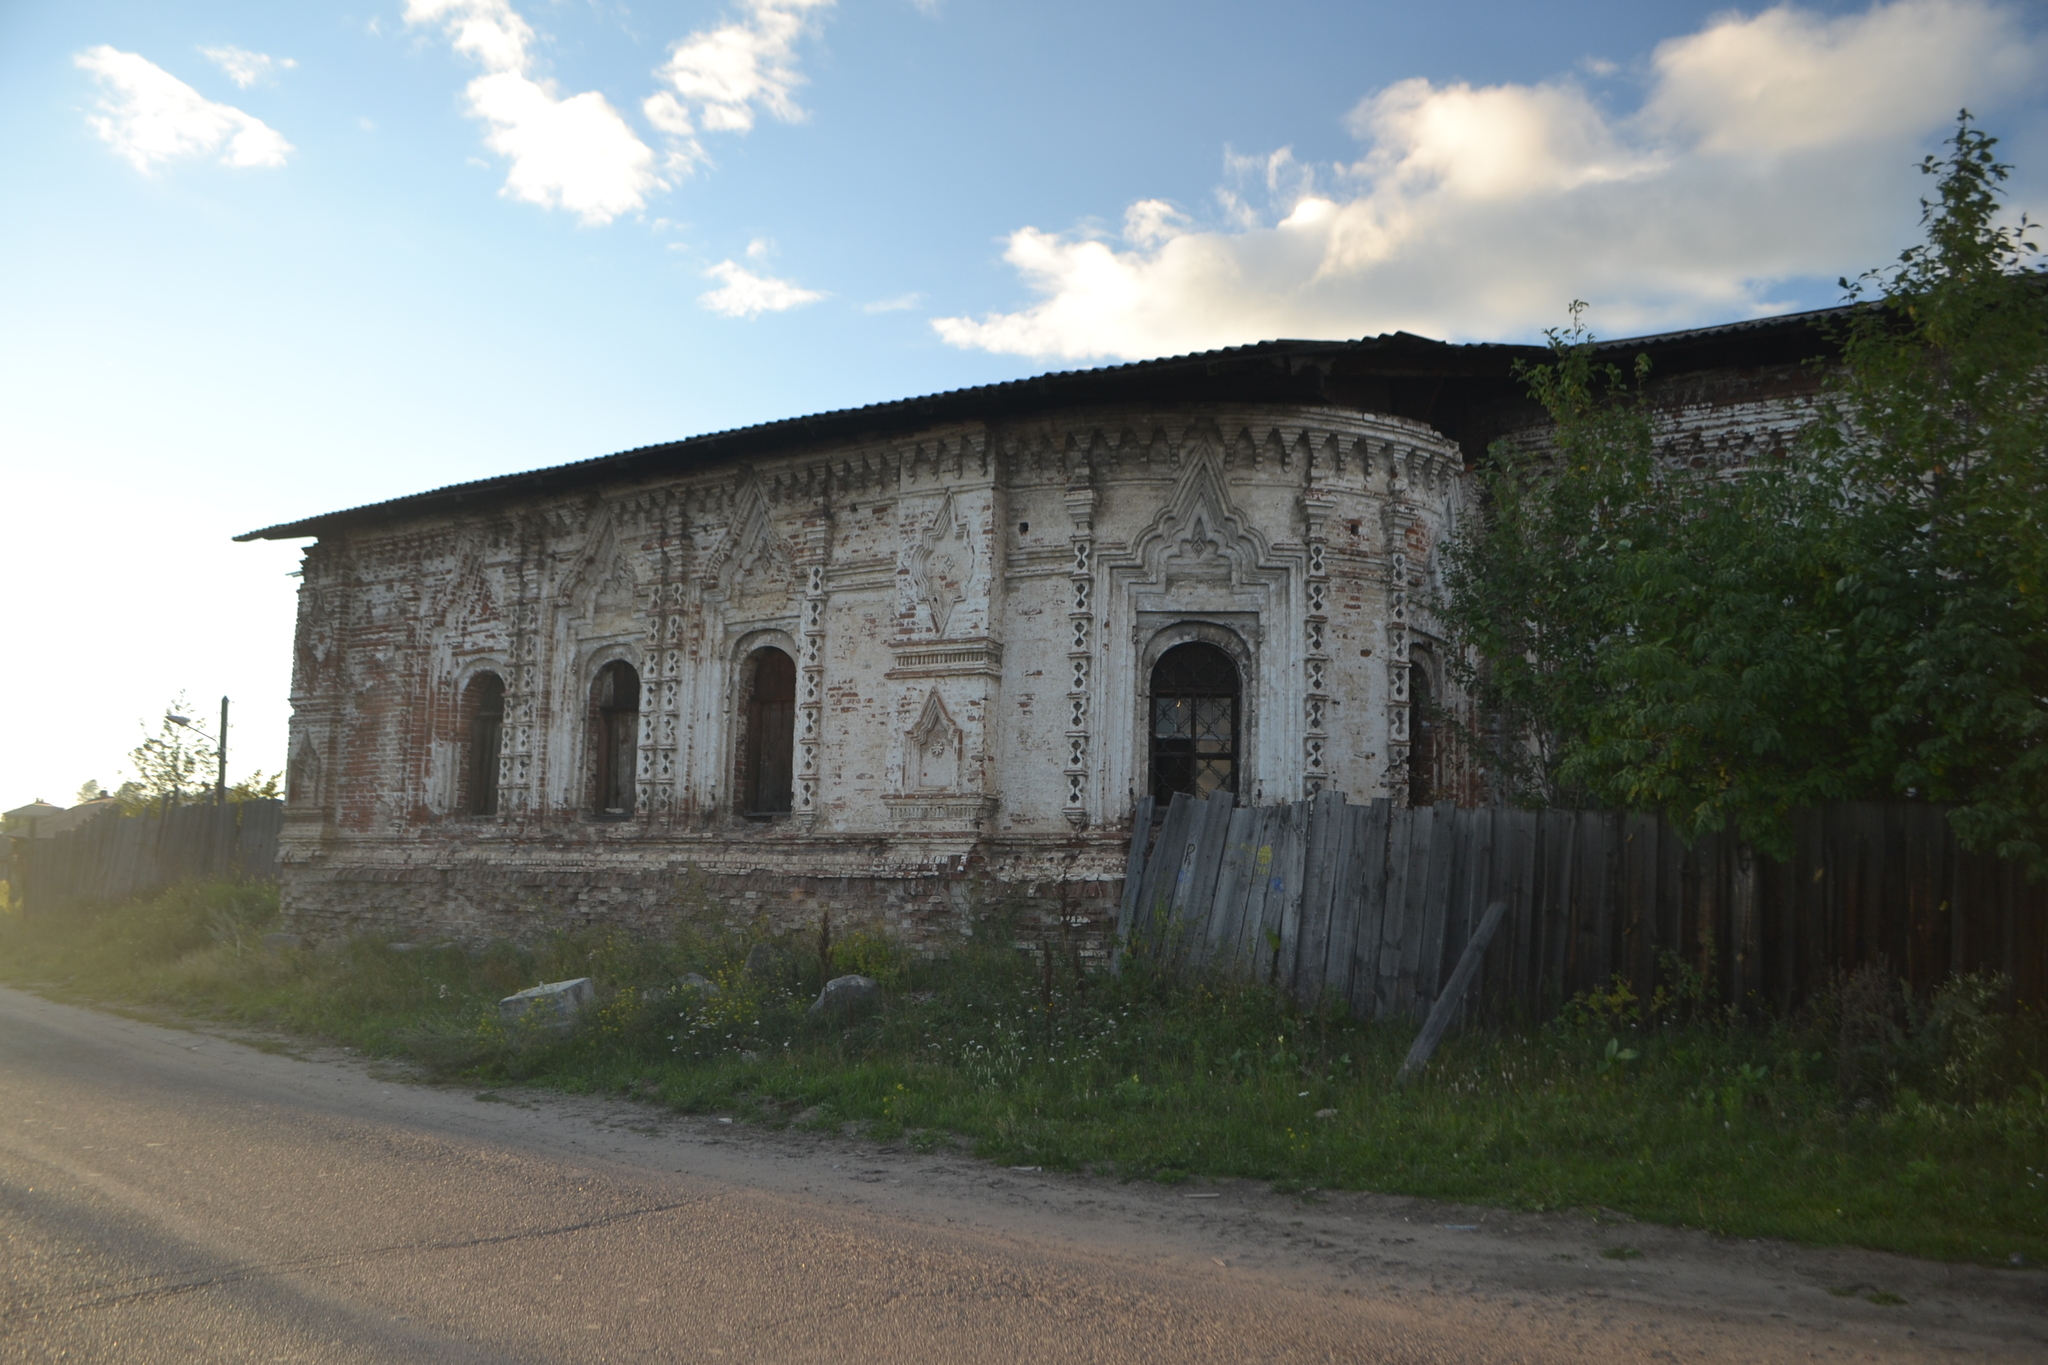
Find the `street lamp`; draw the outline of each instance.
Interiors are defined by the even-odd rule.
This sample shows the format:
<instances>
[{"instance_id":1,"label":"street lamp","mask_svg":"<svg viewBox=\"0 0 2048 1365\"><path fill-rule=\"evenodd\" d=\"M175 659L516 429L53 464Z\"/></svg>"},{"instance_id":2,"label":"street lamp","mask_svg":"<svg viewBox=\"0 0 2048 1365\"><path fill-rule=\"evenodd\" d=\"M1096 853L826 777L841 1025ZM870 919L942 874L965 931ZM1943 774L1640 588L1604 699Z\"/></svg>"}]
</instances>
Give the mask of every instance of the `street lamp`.
<instances>
[{"instance_id":1,"label":"street lamp","mask_svg":"<svg viewBox=\"0 0 2048 1365\"><path fill-rule=\"evenodd\" d=\"M172 723L215 742L217 755L216 805L225 807L227 748L226 736L228 729L229 697L223 696L221 700L218 736L210 735L185 716L167 712L166 719Z\"/></svg>"}]
</instances>

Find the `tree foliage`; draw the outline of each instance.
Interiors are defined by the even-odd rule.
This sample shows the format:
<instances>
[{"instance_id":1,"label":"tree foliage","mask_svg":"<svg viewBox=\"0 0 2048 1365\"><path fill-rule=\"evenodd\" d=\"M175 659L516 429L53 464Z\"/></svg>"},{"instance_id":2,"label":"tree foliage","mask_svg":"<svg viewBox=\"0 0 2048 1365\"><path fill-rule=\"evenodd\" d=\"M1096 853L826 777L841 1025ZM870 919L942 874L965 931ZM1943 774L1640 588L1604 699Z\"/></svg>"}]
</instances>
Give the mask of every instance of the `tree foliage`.
<instances>
[{"instance_id":1,"label":"tree foliage","mask_svg":"<svg viewBox=\"0 0 2048 1365\"><path fill-rule=\"evenodd\" d=\"M1851 302L1813 419L1789 446L1734 470L1661 458L1642 357L1630 373L1600 359L1575 303L1572 328L1552 333L1553 362L1523 372L1552 423L1547 445L1501 443L1484 478L1489 516L1450 552L1442 614L1476 662L1468 680L1497 725L1490 755L1499 783L1519 797L1662 810L1689 834L1728 829L1782 852L1790 810L1829 799L1915 796L1957 804L1954 821L1965 842L2048 870L2048 454L2048 280L2030 262L2029 224L2000 225L1998 188L2009 172L1965 112L1945 155L1922 164L1939 189L1923 206L1924 239L1892 266L1843 283Z\"/></svg>"},{"instance_id":2,"label":"tree foliage","mask_svg":"<svg viewBox=\"0 0 2048 1365\"><path fill-rule=\"evenodd\" d=\"M190 704L182 694L167 707L155 733L146 733L142 743L130 752L129 763L136 776L133 782L122 784L131 804L140 805L195 796L210 791L216 779L217 750L198 730L172 722L170 715L190 712Z\"/></svg>"}]
</instances>

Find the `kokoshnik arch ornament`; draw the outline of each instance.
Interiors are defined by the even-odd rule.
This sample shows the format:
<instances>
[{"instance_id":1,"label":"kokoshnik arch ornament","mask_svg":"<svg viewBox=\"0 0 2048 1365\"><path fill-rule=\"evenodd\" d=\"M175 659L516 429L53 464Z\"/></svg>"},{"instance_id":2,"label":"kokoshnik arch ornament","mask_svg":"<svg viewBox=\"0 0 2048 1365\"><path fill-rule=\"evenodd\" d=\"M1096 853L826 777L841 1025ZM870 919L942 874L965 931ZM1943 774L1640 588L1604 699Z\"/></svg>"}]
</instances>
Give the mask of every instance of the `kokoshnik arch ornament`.
<instances>
[{"instance_id":1,"label":"kokoshnik arch ornament","mask_svg":"<svg viewBox=\"0 0 2048 1365\"><path fill-rule=\"evenodd\" d=\"M1085 927L1108 917L1138 801L1198 790L1269 804L1338 789L1353 798L1482 800L1485 778L1414 709L1424 696L1414 660L1431 656L1431 713L1456 718L1467 710L1428 610L1439 547L1464 518L1468 468L1496 438L1542 442L1542 417L1511 372L1534 348L1456 347L1400 334L1351 343L1286 342L986 387L687 440L280 525L252 535L308 536L295 658L284 884L286 915L309 932L388 930L478 940L596 922L662 927L684 902L744 923L874 925L911 938L958 929L977 895L1037 899ZM1652 353L1670 456L1736 460L1775 447L1801 420L1828 337L1811 315L1612 345Z\"/></svg>"}]
</instances>

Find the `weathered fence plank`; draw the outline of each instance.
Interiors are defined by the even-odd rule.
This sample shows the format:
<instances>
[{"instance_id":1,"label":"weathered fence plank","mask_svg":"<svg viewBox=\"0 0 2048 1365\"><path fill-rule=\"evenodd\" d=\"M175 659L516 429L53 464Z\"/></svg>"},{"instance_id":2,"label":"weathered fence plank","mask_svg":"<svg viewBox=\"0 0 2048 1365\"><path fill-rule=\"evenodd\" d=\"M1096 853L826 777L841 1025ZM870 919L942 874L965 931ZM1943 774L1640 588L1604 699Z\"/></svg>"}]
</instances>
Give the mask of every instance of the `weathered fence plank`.
<instances>
[{"instance_id":1,"label":"weathered fence plank","mask_svg":"<svg viewBox=\"0 0 2048 1365\"><path fill-rule=\"evenodd\" d=\"M1171 917L1177 931L1170 945L1170 956L1175 964L1186 964L1195 942L1206 937L1221 860L1225 852L1228 823L1235 803L1228 793L1220 793L1201 803L1191 831L1187 874L1176 890Z\"/></svg>"},{"instance_id":2,"label":"weathered fence plank","mask_svg":"<svg viewBox=\"0 0 2048 1365\"><path fill-rule=\"evenodd\" d=\"M1275 852L1266 904L1261 947L1267 957L1262 964L1268 980L1278 985L1283 964L1290 960L1294 937L1298 932L1299 914L1306 849L1307 815L1306 802L1284 807L1274 845Z\"/></svg>"},{"instance_id":3,"label":"weathered fence plank","mask_svg":"<svg viewBox=\"0 0 2048 1365\"><path fill-rule=\"evenodd\" d=\"M1336 855L1340 860L1334 882L1330 939L1326 954L1324 979L1319 1003L1349 1005L1352 973L1357 951L1367 857L1364 843L1370 836L1376 804L1359 806L1344 804L1338 808L1343 842Z\"/></svg>"},{"instance_id":4,"label":"weathered fence plank","mask_svg":"<svg viewBox=\"0 0 2048 1365\"><path fill-rule=\"evenodd\" d=\"M1390 880L1395 862L1389 853L1396 813L1390 800L1383 798L1373 801L1361 848L1361 896L1359 902L1359 918L1348 992L1352 1016L1359 1018L1371 1017L1375 1012L1379 961Z\"/></svg>"},{"instance_id":5,"label":"weathered fence plank","mask_svg":"<svg viewBox=\"0 0 2048 1365\"><path fill-rule=\"evenodd\" d=\"M133 815L110 809L77 828L49 838L13 840L5 875L28 913L59 911L73 904L120 901L154 893L185 879L272 880L277 876L278 837L282 826L282 803L268 799L215 805L162 806Z\"/></svg>"},{"instance_id":6,"label":"weathered fence plank","mask_svg":"<svg viewBox=\"0 0 2048 1365\"><path fill-rule=\"evenodd\" d=\"M1795 818L1793 856L1784 862L1761 858L1731 836L1705 836L1689 847L1660 819L1595 811L1398 808L1383 798L1359 807L1330 792L1308 802L1256 808L1176 797L1141 865L1122 925L1126 944L1152 955L1162 969L1273 983L1305 1006L1343 1006L1358 1018L1424 1013L1476 931L1482 907L1502 903L1502 921L1458 1017L1542 1016L1577 992L1605 988L1617 978L1644 998L1682 966L1697 970L1713 997L1748 1008L1792 1009L1852 965L1881 958L1922 991L1954 972L1986 969L2011 975L2023 1001L2048 996L2048 887L2028 883L2012 865L1962 853L1938 807L1843 804Z\"/></svg>"},{"instance_id":7,"label":"weathered fence plank","mask_svg":"<svg viewBox=\"0 0 2048 1365\"><path fill-rule=\"evenodd\" d=\"M1205 972L1213 964L1231 961L1244 903L1246 878L1251 874L1257 852L1255 839L1260 813L1252 807L1236 807L1230 812L1224 835L1224 848L1206 932L1202 936L1198 960L1192 965Z\"/></svg>"}]
</instances>

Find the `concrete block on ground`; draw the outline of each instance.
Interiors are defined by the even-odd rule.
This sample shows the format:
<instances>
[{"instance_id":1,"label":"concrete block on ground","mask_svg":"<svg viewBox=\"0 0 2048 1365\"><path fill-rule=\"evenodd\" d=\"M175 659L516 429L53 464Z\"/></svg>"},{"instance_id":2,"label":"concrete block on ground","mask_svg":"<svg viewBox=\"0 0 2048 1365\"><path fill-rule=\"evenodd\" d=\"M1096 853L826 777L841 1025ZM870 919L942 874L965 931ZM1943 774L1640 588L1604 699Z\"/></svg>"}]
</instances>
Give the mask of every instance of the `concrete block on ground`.
<instances>
[{"instance_id":1,"label":"concrete block on ground","mask_svg":"<svg viewBox=\"0 0 2048 1365\"><path fill-rule=\"evenodd\" d=\"M584 977L538 985L500 1000L497 1008L502 1022L513 1023L524 1021L548 1027L565 1028L571 1026L581 1012L593 1000L594 988L591 978Z\"/></svg>"}]
</instances>

